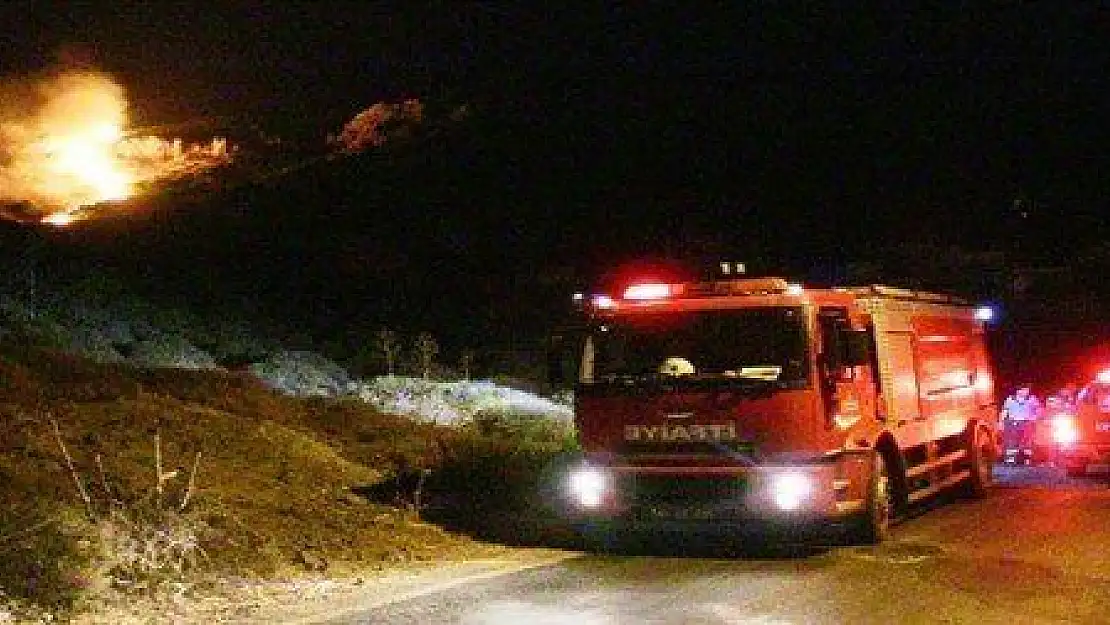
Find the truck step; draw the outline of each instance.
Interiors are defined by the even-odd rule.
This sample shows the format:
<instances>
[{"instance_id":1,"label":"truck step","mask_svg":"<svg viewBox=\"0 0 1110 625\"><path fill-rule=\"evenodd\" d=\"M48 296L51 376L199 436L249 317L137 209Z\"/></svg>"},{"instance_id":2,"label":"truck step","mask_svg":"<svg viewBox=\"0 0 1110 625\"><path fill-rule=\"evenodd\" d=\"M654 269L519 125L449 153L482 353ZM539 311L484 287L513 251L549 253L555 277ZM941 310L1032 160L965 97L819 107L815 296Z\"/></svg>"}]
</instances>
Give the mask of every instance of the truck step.
<instances>
[{"instance_id":1,"label":"truck step","mask_svg":"<svg viewBox=\"0 0 1110 625\"><path fill-rule=\"evenodd\" d=\"M931 461L914 466L907 469L905 474L907 479L911 479L942 466L948 465L964 459L967 455L966 449L959 449Z\"/></svg>"},{"instance_id":2,"label":"truck step","mask_svg":"<svg viewBox=\"0 0 1110 625\"><path fill-rule=\"evenodd\" d=\"M921 489L914 491L908 495L908 503L914 503L920 500L931 496L966 479L970 478L971 474L971 470L965 469L950 475L946 478Z\"/></svg>"}]
</instances>

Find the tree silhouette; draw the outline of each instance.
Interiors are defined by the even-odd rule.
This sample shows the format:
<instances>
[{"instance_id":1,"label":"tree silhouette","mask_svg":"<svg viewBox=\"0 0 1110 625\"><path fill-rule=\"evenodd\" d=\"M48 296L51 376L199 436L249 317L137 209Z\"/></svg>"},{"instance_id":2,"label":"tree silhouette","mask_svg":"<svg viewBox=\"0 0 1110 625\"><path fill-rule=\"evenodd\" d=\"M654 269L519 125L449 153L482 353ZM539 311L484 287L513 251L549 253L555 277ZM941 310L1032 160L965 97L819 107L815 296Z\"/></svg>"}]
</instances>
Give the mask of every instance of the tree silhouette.
<instances>
[{"instance_id":1,"label":"tree silhouette","mask_svg":"<svg viewBox=\"0 0 1110 625\"><path fill-rule=\"evenodd\" d=\"M439 349L438 343L430 333L424 332L418 335L414 342L414 347L422 375L423 379L429 379L434 363L435 357L438 353Z\"/></svg>"},{"instance_id":2,"label":"tree silhouette","mask_svg":"<svg viewBox=\"0 0 1110 625\"><path fill-rule=\"evenodd\" d=\"M398 354L400 345L395 332L386 328L381 328L376 335L378 349L382 356L386 364L387 376L394 376L396 360Z\"/></svg>"}]
</instances>

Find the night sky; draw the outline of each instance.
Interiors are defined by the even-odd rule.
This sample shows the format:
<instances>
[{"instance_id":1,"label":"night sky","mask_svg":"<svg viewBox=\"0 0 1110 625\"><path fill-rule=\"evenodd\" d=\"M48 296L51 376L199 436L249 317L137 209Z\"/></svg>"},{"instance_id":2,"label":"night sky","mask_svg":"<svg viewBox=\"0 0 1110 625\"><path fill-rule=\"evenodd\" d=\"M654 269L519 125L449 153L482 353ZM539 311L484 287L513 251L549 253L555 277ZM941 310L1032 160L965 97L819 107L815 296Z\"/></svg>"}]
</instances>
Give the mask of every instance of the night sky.
<instances>
[{"instance_id":1,"label":"night sky","mask_svg":"<svg viewBox=\"0 0 1110 625\"><path fill-rule=\"evenodd\" d=\"M1019 237L1027 253L1056 264L1106 236L1110 90L1110 14L1093 3L1039 2L992 10L963 2L942 10L840 11L811 2L734 3L742 8L566 11L498 9L463 3L433 3L400 11L362 3L220 2L201 10L164 3L79 3L7 2L0 12L6 30L0 72L10 76L44 72L61 64L102 68L120 79L132 94L139 122L157 124L237 114L332 123L376 101L413 97L447 105L469 103L474 113L461 130L389 166L361 163L308 174L306 180L216 201L263 206L271 226L251 235L206 236L202 257L221 244L277 256L258 264L296 269L302 293L342 266L367 285L420 281L424 271L479 273L486 298L544 271L580 273L642 254L756 256L796 268L881 257L882 248L903 243L1009 250ZM368 291L334 305L353 316L372 294ZM481 308L460 295L462 311ZM326 258L327 270L315 268L310 258ZM234 218L223 217L219 226L235 230ZM410 300L436 292L431 285Z\"/></svg>"}]
</instances>

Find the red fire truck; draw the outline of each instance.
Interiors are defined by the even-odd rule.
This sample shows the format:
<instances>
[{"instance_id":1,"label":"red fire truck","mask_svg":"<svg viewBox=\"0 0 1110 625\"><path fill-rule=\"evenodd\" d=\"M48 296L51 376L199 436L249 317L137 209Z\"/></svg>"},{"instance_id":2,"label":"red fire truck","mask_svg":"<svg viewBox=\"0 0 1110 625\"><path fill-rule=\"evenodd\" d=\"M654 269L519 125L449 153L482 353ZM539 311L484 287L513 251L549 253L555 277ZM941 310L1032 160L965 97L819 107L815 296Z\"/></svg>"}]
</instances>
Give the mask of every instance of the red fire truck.
<instances>
[{"instance_id":1,"label":"red fire truck","mask_svg":"<svg viewBox=\"0 0 1110 625\"><path fill-rule=\"evenodd\" d=\"M572 517L580 526L619 529L695 526L742 531L761 526L842 527L858 542L881 542L892 520L910 504L954 485L980 496L990 484L998 443L992 369L984 343L983 326L967 303L949 296L890 287L806 288L781 278L741 278L686 282L636 281L584 300L586 315L575 387L576 425L585 456L566 481Z\"/></svg>"},{"instance_id":2,"label":"red fire truck","mask_svg":"<svg viewBox=\"0 0 1110 625\"><path fill-rule=\"evenodd\" d=\"M1094 380L1080 391L1074 404L1057 403L1054 410L1051 405L1046 412L1046 418L1038 421L1036 431L1036 443L1041 452L1042 458L1064 468L1069 476L1080 476L1090 474L1110 475L1110 369L1098 373Z\"/></svg>"}]
</instances>

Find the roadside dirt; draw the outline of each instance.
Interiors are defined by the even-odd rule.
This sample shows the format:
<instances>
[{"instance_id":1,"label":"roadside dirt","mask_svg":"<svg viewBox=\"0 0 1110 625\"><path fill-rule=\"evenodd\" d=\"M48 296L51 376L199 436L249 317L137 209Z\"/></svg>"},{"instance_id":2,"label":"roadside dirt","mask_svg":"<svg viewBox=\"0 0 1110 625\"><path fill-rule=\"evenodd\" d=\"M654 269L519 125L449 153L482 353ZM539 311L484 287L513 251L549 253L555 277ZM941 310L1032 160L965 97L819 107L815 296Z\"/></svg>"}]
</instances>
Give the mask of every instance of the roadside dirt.
<instances>
[{"instance_id":1,"label":"roadside dirt","mask_svg":"<svg viewBox=\"0 0 1110 625\"><path fill-rule=\"evenodd\" d=\"M502 549L502 553L486 558L470 560L392 564L380 569L345 573L341 575L307 577L273 581L260 581L236 579L223 580L204 590L182 588L180 593L167 595L156 599L143 599L121 596L101 602L75 618L74 625L198 625L214 623L270 624L279 623L304 625L322 622L353 612L371 610L376 607L438 591L465 583L556 563L578 555L574 552L545 549Z\"/></svg>"}]
</instances>

